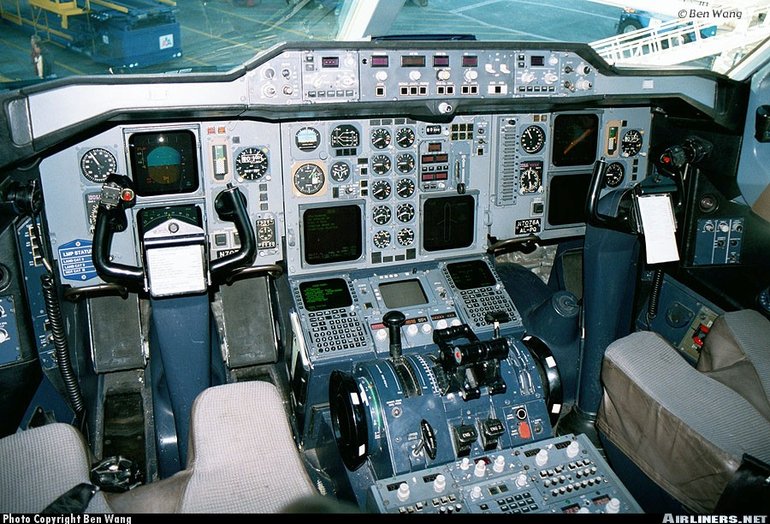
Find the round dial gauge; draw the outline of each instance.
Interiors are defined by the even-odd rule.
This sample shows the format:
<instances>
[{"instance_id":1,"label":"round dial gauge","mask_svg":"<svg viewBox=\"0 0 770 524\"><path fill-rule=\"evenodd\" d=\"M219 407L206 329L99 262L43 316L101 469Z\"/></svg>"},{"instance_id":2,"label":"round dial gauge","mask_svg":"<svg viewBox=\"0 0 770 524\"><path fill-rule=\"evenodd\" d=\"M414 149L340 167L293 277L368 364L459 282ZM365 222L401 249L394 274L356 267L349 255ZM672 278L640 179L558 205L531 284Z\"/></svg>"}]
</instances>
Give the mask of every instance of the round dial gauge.
<instances>
[{"instance_id":1,"label":"round dial gauge","mask_svg":"<svg viewBox=\"0 0 770 524\"><path fill-rule=\"evenodd\" d=\"M415 210L414 206L410 203L401 204L397 207L396 214L397 217L400 222L408 222L412 220L415 215Z\"/></svg>"},{"instance_id":2,"label":"round dial gauge","mask_svg":"<svg viewBox=\"0 0 770 524\"><path fill-rule=\"evenodd\" d=\"M397 181L396 186L396 192L398 196L403 198L407 198L413 195L415 191L415 184L413 180L408 178L402 178Z\"/></svg>"},{"instance_id":3,"label":"round dial gauge","mask_svg":"<svg viewBox=\"0 0 770 524\"><path fill-rule=\"evenodd\" d=\"M294 173L294 187L301 193L307 195L312 195L317 193L323 187L325 180L325 176L323 171L317 164L307 163L300 166Z\"/></svg>"},{"instance_id":4,"label":"round dial gauge","mask_svg":"<svg viewBox=\"0 0 770 524\"><path fill-rule=\"evenodd\" d=\"M533 154L537 153L543 149L545 142L545 132L540 126L534 125L530 125L522 133L520 141L522 149L529 154Z\"/></svg>"},{"instance_id":5,"label":"round dial gauge","mask_svg":"<svg viewBox=\"0 0 770 524\"><path fill-rule=\"evenodd\" d=\"M414 144L415 140L415 133L413 129L408 127L402 127L397 130L396 135L396 142L398 146L402 148L406 148L410 147Z\"/></svg>"},{"instance_id":6,"label":"round dial gauge","mask_svg":"<svg viewBox=\"0 0 770 524\"><path fill-rule=\"evenodd\" d=\"M372 218L375 223L379 225L385 225L391 220L392 214L391 209L387 206L381 205L375 207L372 212Z\"/></svg>"},{"instance_id":7,"label":"round dial gauge","mask_svg":"<svg viewBox=\"0 0 770 524\"><path fill-rule=\"evenodd\" d=\"M353 148L358 147L360 140L360 134L355 126L348 124L343 124L334 128L331 133L331 147L336 148Z\"/></svg>"},{"instance_id":8,"label":"round dial gauge","mask_svg":"<svg viewBox=\"0 0 770 524\"><path fill-rule=\"evenodd\" d=\"M235 160L235 169L237 173L242 179L249 180L257 180L264 176L268 168L268 158L264 150L253 147L241 150Z\"/></svg>"},{"instance_id":9,"label":"round dial gauge","mask_svg":"<svg viewBox=\"0 0 770 524\"><path fill-rule=\"evenodd\" d=\"M402 228L397 234L397 240L399 244L403 246L407 246L411 245L414 241L415 237L414 231L410 228Z\"/></svg>"},{"instance_id":10,"label":"round dial gauge","mask_svg":"<svg viewBox=\"0 0 770 524\"><path fill-rule=\"evenodd\" d=\"M402 153L396 156L396 166L399 172L404 173L410 173L415 167L416 161L414 156L410 153Z\"/></svg>"},{"instance_id":11,"label":"round dial gauge","mask_svg":"<svg viewBox=\"0 0 770 524\"><path fill-rule=\"evenodd\" d=\"M84 177L92 182L101 183L106 179L108 175L117 172L117 162L115 157L109 150L102 148L93 148L88 151L81 157L80 164L81 171Z\"/></svg>"},{"instance_id":12,"label":"round dial gauge","mask_svg":"<svg viewBox=\"0 0 770 524\"><path fill-rule=\"evenodd\" d=\"M387 199L390 195L392 190L391 186L389 182L385 180L376 180L371 186L371 193L374 198L378 200L382 200Z\"/></svg>"},{"instance_id":13,"label":"round dial gauge","mask_svg":"<svg viewBox=\"0 0 770 524\"><path fill-rule=\"evenodd\" d=\"M391 133L387 129L383 128L375 128L371 133L370 137L372 146L378 149L383 149L390 145L391 141Z\"/></svg>"},{"instance_id":14,"label":"round dial gauge","mask_svg":"<svg viewBox=\"0 0 770 524\"><path fill-rule=\"evenodd\" d=\"M346 162L341 162L341 161L333 164L330 169L330 176L334 181L341 182L347 180L350 175L351 170L349 164Z\"/></svg>"},{"instance_id":15,"label":"round dial gauge","mask_svg":"<svg viewBox=\"0 0 770 524\"><path fill-rule=\"evenodd\" d=\"M380 230L374 234L373 238L373 242L376 247L380 249L384 249L384 248L388 247L391 241L391 233L385 230Z\"/></svg>"},{"instance_id":16,"label":"round dial gauge","mask_svg":"<svg viewBox=\"0 0 770 524\"><path fill-rule=\"evenodd\" d=\"M295 138L296 145L301 151L308 152L315 150L320 145L320 134L318 130L312 127L304 127L297 131Z\"/></svg>"},{"instance_id":17,"label":"round dial gauge","mask_svg":"<svg viewBox=\"0 0 770 524\"><path fill-rule=\"evenodd\" d=\"M390 157L384 154L378 154L373 156L371 160L372 164L372 169L377 175L382 175L390 171L392 163Z\"/></svg>"},{"instance_id":18,"label":"round dial gauge","mask_svg":"<svg viewBox=\"0 0 770 524\"><path fill-rule=\"evenodd\" d=\"M619 186L623 180L624 176L624 167L622 163L618 162L613 162L607 166L605 174L605 183L607 187L614 188Z\"/></svg>"},{"instance_id":19,"label":"round dial gauge","mask_svg":"<svg viewBox=\"0 0 770 524\"><path fill-rule=\"evenodd\" d=\"M643 141L642 135L640 131L633 129L631 129L624 134L621 141L621 147L622 155L626 157L634 156L640 153L642 147Z\"/></svg>"},{"instance_id":20,"label":"round dial gauge","mask_svg":"<svg viewBox=\"0 0 770 524\"><path fill-rule=\"evenodd\" d=\"M527 168L520 173L520 191L522 194L538 192L542 184L542 178L540 173L535 168Z\"/></svg>"}]
</instances>

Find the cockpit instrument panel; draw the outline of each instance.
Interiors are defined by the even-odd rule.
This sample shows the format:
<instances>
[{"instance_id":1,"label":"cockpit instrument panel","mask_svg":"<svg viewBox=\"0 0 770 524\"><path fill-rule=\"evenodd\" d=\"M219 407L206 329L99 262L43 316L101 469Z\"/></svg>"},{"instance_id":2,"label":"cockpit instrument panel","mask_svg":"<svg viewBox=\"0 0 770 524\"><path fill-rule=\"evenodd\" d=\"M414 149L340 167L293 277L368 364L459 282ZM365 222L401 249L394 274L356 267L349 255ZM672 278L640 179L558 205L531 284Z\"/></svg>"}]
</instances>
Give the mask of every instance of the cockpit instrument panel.
<instances>
[{"instance_id":1,"label":"cockpit instrument panel","mask_svg":"<svg viewBox=\"0 0 770 524\"><path fill-rule=\"evenodd\" d=\"M287 260L290 274L316 273L349 266L352 261L359 268L381 267L390 264L414 262L482 252L485 248L485 226L479 218L480 211L487 205L491 156L491 120L489 116L463 116L445 124L428 123L405 118L385 118L300 122L281 125L284 168L290 167L289 178L284 177ZM318 143L312 150L294 138L308 129L315 129ZM327 229L319 227L321 217L325 217Z\"/></svg>"},{"instance_id":2,"label":"cockpit instrument panel","mask_svg":"<svg viewBox=\"0 0 770 524\"><path fill-rule=\"evenodd\" d=\"M208 255L212 260L234 253L241 245L234 223L219 219L214 206L216 196L230 184L237 185L245 197L247 210L257 241L256 265L272 264L283 259L283 170L280 164L280 125L255 122L214 121L210 122L115 127L44 159L40 169L54 256L67 283L74 286L92 285L100 281L90 262L95 218L102 184L108 173L126 175L133 181L137 194L136 206L127 212L128 226L126 231L115 234L110 254L114 262L134 266L143 265L139 243L148 221L161 210L194 210L197 218L188 220L205 229ZM66 246L75 245L84 255L85 263L68 260ZM83 175L79 186L66 174L79 171Z\"/></svg>"}]
</instances>

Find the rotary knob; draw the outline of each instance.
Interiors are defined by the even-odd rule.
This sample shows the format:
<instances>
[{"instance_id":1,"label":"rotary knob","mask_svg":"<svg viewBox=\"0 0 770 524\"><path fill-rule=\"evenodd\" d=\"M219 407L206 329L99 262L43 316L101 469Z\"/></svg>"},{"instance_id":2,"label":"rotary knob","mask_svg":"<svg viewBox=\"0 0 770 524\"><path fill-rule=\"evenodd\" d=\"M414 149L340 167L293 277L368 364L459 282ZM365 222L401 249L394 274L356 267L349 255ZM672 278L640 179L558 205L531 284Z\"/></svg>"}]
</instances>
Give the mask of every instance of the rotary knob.
<instances>
[{"instance_id":1,"label":"rotary knob","mask_svg":"<svg viewBox=\"0 0 770 524\"><path fill-rule=\"evenodd\" d=\"M410 489L408 484L404 482L400 484L397 493L397 498L402 502L408 500L410 493Z\"/></svg>"},{"instance_id":2,"label":"rotary knob","mask_svg":"<svg viewBox=\"0 0 770 524\"><path fill-rule=\"evenodd\" d=\"M483 460L479 460L478 462L477 460L474 470L474 476L479 477L479 478L484 477L484 476L486 472L486 464Z\"/></svg>"},{"instance_id":3,"label":"rotary knob","mask_svg":"<svg viewBox=\"0 0 770 524\"><path fill-rule=\"evenodd\" d=\"M464 74L464 78L468 81L473 81L477 79L478 77L478 73L477 71L473 69L468 69L470 70L466 70Z\"/></svg>"},{"instance_id":4,"label":"rotary knob","mask_svg":"<svg viewBox=\"0 0 770 524\"><path fill-rule=\"evenodd\" d=\"M436 493L441 493L445 490L446 486L446 478L443 474L439 474L433 481L433 488Z\"/></svg>"},{"instance_id":5,"label":"rotary knob","mask_svg":"<svg viewBox=\"0 0 770 524\"><path fill-rule=\"evenodd\" d=\"M418 81L420 80L422 75L420 71L414 70L409 72L409 76L410 80L414 81Z\"/></svg>"},{"instance_id":6,"label":"rotary knob","mask_svg":"<svg viewBox=\"0 0 770 524\"><path fill-rule=\"evenodd\" d=\"M516 486L522 488L520 487L525 487L527 483L527 477L524 473L520 473L517 477L515 481Z\"/></svg>"},{"instance_id":7,"label":"rotary knob","mask_svg":"<svg viewBox=\"0 0 770 524\"><path fill-rule=\"evenodd\" d=\"M451 75L449 70L443 69L441 69L437 71L437 79L440 81L445 81L449 79Z\"/></svg>"},{"instance_id":8,"label":"rotary knob","mask_svg":"<svg viewBox=\"0 0 770 524\"><path fill-rule=\"evenodd\" d=\"M536 455L535 457L535 461L537 465L541 467L545 465L548 461L549 457L547 450L543 449L540 449Z\"/></svg>"},{"instance_id":9,"label":"rotary knob","mask_svg":"<svg viewBox=\"0 0 770 524\"><path fill-rule=\"evenodd\" d=\"M498 455L495 460L493 464L493 471L497 473L501 473L504 469L505 465L505 459L502 455Z\"/></svg>"},{"instance_id":10,"label":"rotary knob","mask_svg":"<svg viewBox=\"0 0 770 524\"><path fill-rule=\"evenodd\" d=\"M388 73L385 71L380 70L382 71L378 71L375 75L376 80L380 82L382 82L386 81L388 77Z\"/></svg>"}]
</instances>

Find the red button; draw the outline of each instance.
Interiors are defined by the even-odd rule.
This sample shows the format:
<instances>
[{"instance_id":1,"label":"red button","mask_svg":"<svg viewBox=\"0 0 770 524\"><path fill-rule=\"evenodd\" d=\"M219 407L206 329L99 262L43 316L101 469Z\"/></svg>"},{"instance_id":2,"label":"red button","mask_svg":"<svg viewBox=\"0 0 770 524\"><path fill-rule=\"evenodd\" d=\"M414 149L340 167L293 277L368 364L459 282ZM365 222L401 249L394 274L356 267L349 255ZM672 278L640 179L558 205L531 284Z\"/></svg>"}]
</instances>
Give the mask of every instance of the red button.
<instances>
[{"instance_id":1,"label":"red button","mask_svg":"<svg viewBox=\"0 0 770 524\"><path fill-rule=\"evenodd\" d=\"M524 439L528 439L531 438L531 431L529 426L527 422L521 421L518 425L518 432L520 437Z\"/></svg>"}]
</instances>

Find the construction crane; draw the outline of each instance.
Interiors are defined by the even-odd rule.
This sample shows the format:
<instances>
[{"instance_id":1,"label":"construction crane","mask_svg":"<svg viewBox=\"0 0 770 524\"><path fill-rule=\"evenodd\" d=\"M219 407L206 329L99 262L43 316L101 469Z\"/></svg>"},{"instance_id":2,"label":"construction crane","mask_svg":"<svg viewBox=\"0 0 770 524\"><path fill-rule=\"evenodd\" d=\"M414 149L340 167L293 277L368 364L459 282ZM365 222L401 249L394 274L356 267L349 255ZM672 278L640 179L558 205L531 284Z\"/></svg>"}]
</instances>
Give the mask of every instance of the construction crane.
<instances>
[{"instance_id":1,"label":"construction crane","mask_svg":"<svg viewBox=\"0 0 770 524\"><path fill-rule=\"evenodd\" d=\"M149 66L169 61L182 56L180 29L176 16L176 3L171 0L0 0L0 18L42 38L90 56L93 60L111 67L129 69Z\"/></svg>"},{"instance_id":2,"label":"construction crane","mask_svg":"<svg viewBox=\"0 0 770 524\"><path fill-rule=\"evenodd\" d=\"M729 5L713 4L692 9L702 16L681 16L659 24L595 41L590 44L608 63L620 66L640 66L651 65L664 66L691 63L706 59L710 60L709 68L718 72L725 72L733 66L758 42L770 37L770 6L767 1L755 2L734 2ZM690 14L689 8L684 13Z\"/></svg>"}]
</instances>

